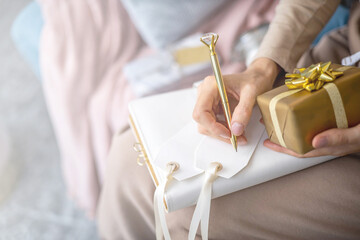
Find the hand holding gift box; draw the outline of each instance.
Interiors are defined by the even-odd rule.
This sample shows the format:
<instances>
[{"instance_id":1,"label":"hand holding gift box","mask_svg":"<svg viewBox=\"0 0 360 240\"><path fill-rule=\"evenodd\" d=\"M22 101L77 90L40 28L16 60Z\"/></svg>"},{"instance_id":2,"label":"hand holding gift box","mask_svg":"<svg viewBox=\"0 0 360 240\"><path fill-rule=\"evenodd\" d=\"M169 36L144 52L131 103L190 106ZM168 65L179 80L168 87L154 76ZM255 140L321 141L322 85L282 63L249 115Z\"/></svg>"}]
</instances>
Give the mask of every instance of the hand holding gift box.
<instances>
[{"instance_id":1,"label":"hand holding gift box","mask_svg":"<svg viewBox=\"0 0 360 240\"><path fill-rule=\"evenodd\" d=\"M257 100L263 115L264 122L271 142L266 141L265 145L275 150L298 156L306 153L305 157L324 155L344 155L348 153L360 151L360 127L355 125L360 124L360 69L353 67L345 67L328 62L313 65L308 68L298 69L292 74L285 75L291 78L286 80L286 85L272 90L259 96ZM311 151L316 146L317 150Z\"/></svg>"}]
</instances>

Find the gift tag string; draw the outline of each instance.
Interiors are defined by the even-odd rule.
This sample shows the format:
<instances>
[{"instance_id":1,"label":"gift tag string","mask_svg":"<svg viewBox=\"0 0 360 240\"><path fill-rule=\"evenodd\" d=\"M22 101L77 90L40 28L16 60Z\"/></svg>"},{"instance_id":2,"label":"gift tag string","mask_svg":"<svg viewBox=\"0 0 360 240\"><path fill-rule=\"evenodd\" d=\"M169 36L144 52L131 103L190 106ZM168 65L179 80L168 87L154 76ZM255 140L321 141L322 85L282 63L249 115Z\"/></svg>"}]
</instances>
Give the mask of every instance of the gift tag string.
<instances>
[{"instance_id":1,"label":"gift tag string","mask_svg":"<svg viewBox=\"0 0 360 240\"><path fill-rule=\"evenodd\" d=\"M212 186L213 183L216 179L218 177L217 172L222 169L222 164L215 162L211 162L208 168L205 172L205 178L203 184L197 203L192 219L190 226L189 231L188 239L191 240L195 239L197 230L200 223L201 223L201 231L202 239L207 240L208 238L208 230L210 211L211 206Z\"/></svg>"},{"instance_id":2,"label":"gift tag string","mask_svg":"<svg viewBox=\"0 0 360 240\"><path fill-rule=\"evenodd\" d=\"M154 211L155 217L156 235L156 239L158 240L162 240L164 235L165 240L170 240L170 234L167 225L165 215L165 211L166 209L164 199L164 195L167 187L173 178L173 174L179 167L178 163L172 162L171 162L167 164L167 169L166 180L161 183L157 187L154 194Z\"/></svg>"}]
</instances>

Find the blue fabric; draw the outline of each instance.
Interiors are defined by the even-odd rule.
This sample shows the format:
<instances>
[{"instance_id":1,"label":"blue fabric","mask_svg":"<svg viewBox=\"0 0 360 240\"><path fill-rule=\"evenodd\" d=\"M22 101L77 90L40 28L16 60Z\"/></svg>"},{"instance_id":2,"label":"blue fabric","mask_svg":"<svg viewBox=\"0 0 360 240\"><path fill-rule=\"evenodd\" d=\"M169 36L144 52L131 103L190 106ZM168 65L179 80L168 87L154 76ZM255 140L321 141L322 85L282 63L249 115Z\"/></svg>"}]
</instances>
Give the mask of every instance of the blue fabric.
<instances>
[{"instance_id":1,"label":"blue fabric","mask_svg":"<svg viewBox=\"0 0 360 240\"><path fill-rule=\"evenodd\" d=\"M11 35L14 42L18 50L25 59L30 65L33 70L40 80L39 57L39 49L40 37L42 29L44 24L43 20L40 6L35 2L31 2L22 10L15 20L12 26L11 31Z\"/></svg>"},{"instance_id":2,"label":"blue fabric","mask_svg":"<svg viewBox=\"0 0 360 240\"><path fill-rule=\"evenodd\" d=\"M349 10L347 7L340 5L339 5L337 9L327 24L323 29L318 35L315 40L314 39L313 45L315 45L320 41L321 37L325 35L327 33L335 29L343 26L347 24L349 17Z\"/></svg>"}]
</instances>

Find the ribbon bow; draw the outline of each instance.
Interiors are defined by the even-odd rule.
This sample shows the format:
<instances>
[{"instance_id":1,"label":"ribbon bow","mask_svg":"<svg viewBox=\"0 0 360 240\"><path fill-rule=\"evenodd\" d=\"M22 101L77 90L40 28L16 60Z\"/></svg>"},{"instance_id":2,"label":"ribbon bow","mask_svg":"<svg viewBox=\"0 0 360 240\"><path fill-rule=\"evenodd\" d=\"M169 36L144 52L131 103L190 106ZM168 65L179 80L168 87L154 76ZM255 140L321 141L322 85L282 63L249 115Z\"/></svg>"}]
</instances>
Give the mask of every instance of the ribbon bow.
<instances>
[{"instance_id":1,"label":"ribbon bow","mask_svg":"<svg viewBox=\"0 0 360 240\"><path fill-rule=\"evenodd\" d=\"M294 70L294 73L288 73L284 76L286 77L285 83L289 89L305 89L310 92L312 91L321 89L325 83L329 82L333 82L335 79L343 74L343 72L335 71L331 68L330 69L331 62L322 63L320 63L311 65L307 68L299 68Z\"/></svg>"}]
</instances>

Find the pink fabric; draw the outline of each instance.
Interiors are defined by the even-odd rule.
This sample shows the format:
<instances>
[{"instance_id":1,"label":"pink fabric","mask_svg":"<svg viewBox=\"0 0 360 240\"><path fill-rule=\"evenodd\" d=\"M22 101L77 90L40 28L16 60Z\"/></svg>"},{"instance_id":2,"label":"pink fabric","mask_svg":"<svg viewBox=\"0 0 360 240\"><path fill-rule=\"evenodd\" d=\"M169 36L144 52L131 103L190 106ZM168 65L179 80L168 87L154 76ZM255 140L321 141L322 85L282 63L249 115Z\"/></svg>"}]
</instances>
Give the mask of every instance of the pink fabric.
<instances>
[{"instance_id":1,"label":"pink fabric","mask_svg":"<svg viewBox=\"0 0 360 240\"><path fill-rule=\"evenodd\" d=\"M143 42L130 20L119 0L79 0L75 1L69 0L39 0L42 7L45 23L41 40L40 54L42 74L44 81L44 93L61 153L64 176L70 195L90 216L94 215L104 173L104 164L110 144L112 135L127 125L128 114L127 105L134 95L122 73L122 69L127 62L135 58L143 55L150 50ZM244 65L238 63L234 64L230 63L230 56L234 41L238 34L270 20L273 15L276 2L269 0L254 1L250 0L231 1L208 21L193 32L219 32L220 38L217 48L222 56L224 73L243 70Z\"/></svg>"}]
</instances>

